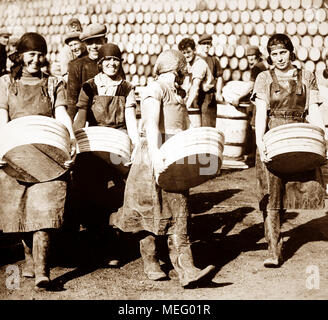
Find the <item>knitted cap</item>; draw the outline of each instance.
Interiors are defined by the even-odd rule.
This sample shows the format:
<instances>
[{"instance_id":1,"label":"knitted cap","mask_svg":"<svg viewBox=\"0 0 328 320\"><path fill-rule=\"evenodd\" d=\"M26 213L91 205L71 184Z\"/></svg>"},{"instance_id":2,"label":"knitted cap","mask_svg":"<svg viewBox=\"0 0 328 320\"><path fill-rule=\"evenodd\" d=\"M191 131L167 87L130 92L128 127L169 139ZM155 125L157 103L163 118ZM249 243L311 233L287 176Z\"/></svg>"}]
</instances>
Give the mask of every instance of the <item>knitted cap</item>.
<instances>
[{"instance_id":1,"label":"knitted cap","mask_svg":"<svg viewBox=\"0 0 328 320\"><path fill-rule=\"evenodd\" d=\"M166 72L182 70L186 68L187 62L184 56L180 51L175 50L171 49L173 50L167 50L162 52L158 57L155 64L154 69L154 74L159 75Z\"/></svg>"}]
</instances>

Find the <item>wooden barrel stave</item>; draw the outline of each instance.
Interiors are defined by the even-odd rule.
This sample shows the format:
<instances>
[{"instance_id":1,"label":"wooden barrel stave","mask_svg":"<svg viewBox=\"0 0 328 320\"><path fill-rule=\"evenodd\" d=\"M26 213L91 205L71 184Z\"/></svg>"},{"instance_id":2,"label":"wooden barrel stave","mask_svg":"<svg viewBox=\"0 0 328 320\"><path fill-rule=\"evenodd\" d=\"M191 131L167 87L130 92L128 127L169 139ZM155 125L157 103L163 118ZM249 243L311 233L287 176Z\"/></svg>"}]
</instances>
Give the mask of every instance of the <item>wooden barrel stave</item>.
<instances>
[{"instance_id":1,"label":"wooden barrel stave","mask_svg":"<svg viewBox=\"0 0 328 320\"><path fill-rule=\"evenodd\" d=\"M264 136L263 140L266 146L267 156L273 160L266 164L272 170L283 173L294 173L307 171L323 165L325 158L325 154L326 146L324 136L324 132L321 128L305 123L294 123L292 124L282 125L269 130Z\"/></svg>"},{"instance_id":2,"label":"wooden barrel stave","mask_svg":"<svg viewBox=\"0 0 328 320\"><path fill-rule=\"evenodd\" d=\"M220 169L222 164L222 154L224 146L224 134L215 128L205 127L193 128L181 132L168 139L160 148L167 169L157 177L157 182L159 186L168 191L175 192L183 191L196 186L216 176ZM206 171L210 164L214 164L214 167L209 168L210 171ZM201 174L203 170L205 174Z\"/></svg>"}]
</instances>

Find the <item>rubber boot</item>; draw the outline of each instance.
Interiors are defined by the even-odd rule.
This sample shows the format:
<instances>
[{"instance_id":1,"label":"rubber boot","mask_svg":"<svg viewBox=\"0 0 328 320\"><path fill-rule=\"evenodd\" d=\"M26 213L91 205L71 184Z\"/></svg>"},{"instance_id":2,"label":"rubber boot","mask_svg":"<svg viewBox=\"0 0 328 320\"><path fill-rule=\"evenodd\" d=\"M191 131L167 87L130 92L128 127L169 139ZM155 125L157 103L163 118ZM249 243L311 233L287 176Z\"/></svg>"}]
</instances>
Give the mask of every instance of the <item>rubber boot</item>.
<instances>
[{"instance_id":1,"label":"rubber boot","mask_svg":"<svg viewBox=\"0 0 328 320\"><path fill-rule=\"evenodd\" d=\"M32 278L35 276L34 269L34 263L33 259L32 252L31 248L27 245L27 241L26 240L22 240L22 242L24 250L25 260L22 271L22 275L23 277Z\"/></svg>"},{"instance_id":2,"label":"rubber boot","mask_svg":"<svg viewBox=\"0 0 328 320\"><path fill-rule=\"evenodd\" d=\"M110 267L114 268L118 268L119 267L121 262L120 260L120 256L119 252L120 244L119 242L121 237L120 232L117 228L110 227L109 232L109 241L110 239L109 248L109 254L107 264Z\"/></svg>"},{"instance_id":3,"label":"rubber boot","mask_svg":"<svg viewBox=\"0 0 328 320\"><path fill-rule=\"evenodd\" d=\"M180 283L183 287L187 286L191 284L195 283L203 278L214 269L214 265L210 265L203 269L202 270L194 266L194 263L190 243L187 235L168 235L168 242L169 254L171 262L178 275Z\"/></svg>"},{"instance_id":4,"label":"rubber boot","mask_svg":"<svg viewBox=\"0 0 328 320\"><path fill-rule=\"evenodd\" d=\"M32 250L34 263L35 281L35 287L38 289L42 289L47 287L50 281L49 276L48 256L49 252L49 248L50 240L49 233L44 231L38 231L33 234L33 252Z\"/></svg>"},{"instance_id":5,"label":"rubber boot","mask_svg":"<svg viewBox=\"0 0 328 320\"><path fill-rule=\"evenodd\" d=\"M265 237L268 244L268 258L264 262L264 267L279 267L282 261L281 253L282 249L283 241L280 234L280 214L279 210L268 210L267 213L263 213L264 219Z\"/></svg>"},{"instance_id":6,"label":"rubber boot","mask_svg":"<svg viewBox=\"0 0 328 320\"><path fill-rule=\"evenodd\" d=\"M148 278L148 279L156 281L159 280L166 278L166 274L162 271L157 256L155 238L156 237L152 235L148 235L148 236L139 241L140 248L140 252L144 265L144 271Z\"/></svg>"}]
</instances>

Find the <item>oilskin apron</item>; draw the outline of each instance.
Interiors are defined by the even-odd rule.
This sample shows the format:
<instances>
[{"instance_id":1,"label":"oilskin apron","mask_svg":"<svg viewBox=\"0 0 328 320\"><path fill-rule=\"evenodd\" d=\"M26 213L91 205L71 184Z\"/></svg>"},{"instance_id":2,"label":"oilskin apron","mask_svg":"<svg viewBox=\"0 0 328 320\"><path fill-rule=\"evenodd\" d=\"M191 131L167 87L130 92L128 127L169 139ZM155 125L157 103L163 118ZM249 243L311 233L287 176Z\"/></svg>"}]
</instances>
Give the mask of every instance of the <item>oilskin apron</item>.
<instances>
[{"instance_id":1,"label":"oilskin apron","mask_svg":"<svg viewBox=\"0 0 328 320\"><path fill-rule=\"evenodd\" d=\"M262 211L274 209L323 209L325 193L322 173L320 168L296 174L281 174L268 170L265 164L261 162L258 150L257 152L256 164L257 180L259 191L259 196L260 208ZM290 123L306 122L305 118L307 114L306 102L308 93L305 87L302 83L302 72L298 68L297 73L297 80L287 80L279 83L274 70L270 70L272 81L270 89L270 108L268 111L268 130L278 126Z\"/></svg>"},{"instance_id":2,"label":"oilskin apron","mask_svg":"<svg viewBox=\"0 0 328 320\"><path fill-rule=\"evenodd\" d=\"M28 232L48 228L59 228L63 225L67 186L67 176L65 175L55 180L41 183L28 183L20 182L6 174L3 170L0 169L0 228L5 232ZM48 78L43 78L39 84L33 85L24 84L20 81L15 81L10 79L8 94L9 120L30 115L39 115L53 117L52 99L49 95Z\"/></svg>"}]
</instances>

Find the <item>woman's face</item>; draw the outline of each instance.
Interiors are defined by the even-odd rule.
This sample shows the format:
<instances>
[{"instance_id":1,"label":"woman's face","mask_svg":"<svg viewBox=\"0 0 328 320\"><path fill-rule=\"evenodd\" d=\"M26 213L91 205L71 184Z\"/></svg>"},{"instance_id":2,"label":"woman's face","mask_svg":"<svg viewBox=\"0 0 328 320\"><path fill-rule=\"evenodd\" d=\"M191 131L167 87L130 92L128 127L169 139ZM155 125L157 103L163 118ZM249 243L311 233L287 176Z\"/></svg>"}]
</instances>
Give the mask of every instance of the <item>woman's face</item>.
<instances>
[{"instance_id":1,"label":"woman's face","mask_svg":"<svg viewBox=\"0 0 328 320\"><path fill-rule=\"evenodd\" d=\"M121 61L118 58L114 57L110 57L105 59L102 61L102 69L105 74L111 77L113 77L117 75L119 71Z\"/></svg>"},{"instance_id":2,"label":"woman's face","mask_svg":"<svg viewBox=\"0 0 328 320\"><path fill-rule=\"evenodd\" d=\"M24 52L23 55L24 68L27 72L32 74L40 71L45 62L45 54L38 51L27 51L29 52Z\"/></svg>"},{"instance_id":3,"label":"woman's face","mask_svg":"<svg viewBox=\"0 0 328 320\"><path fill-rule=\"evenodd\" d=\"M79 40L75 39L73 40L72 40L68 42L68 46L69 46L71 51L75 57L77 57L81 55L82 51L81 46L81 42Z\"/></svg>"},{"instance_id":4,"label":"woman's face","mask_svg":"<svg viewBox=\"0 0 328 320\"><path fill-rule=\"evenodd\" d=\"M270 56L273 64L277 69L284 70L288 68L291 63L290 56L290 51L286 49L282 48L278 49L276 49L271 51Z\"/></svg>"}]
</instances>

